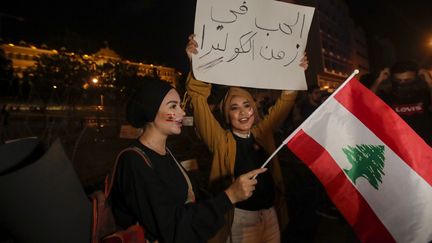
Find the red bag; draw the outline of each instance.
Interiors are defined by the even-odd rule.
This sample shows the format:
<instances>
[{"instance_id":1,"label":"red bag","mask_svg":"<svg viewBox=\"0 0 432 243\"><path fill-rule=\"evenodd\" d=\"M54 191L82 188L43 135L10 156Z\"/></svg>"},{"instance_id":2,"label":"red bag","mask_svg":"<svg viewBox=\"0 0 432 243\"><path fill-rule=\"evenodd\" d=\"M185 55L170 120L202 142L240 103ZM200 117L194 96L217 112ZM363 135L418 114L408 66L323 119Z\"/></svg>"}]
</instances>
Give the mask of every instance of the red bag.
<instances>
[{"instance_id":1,"label":"red bag","mask_svg":"<svg viewBox=\"0 0 432 243\"><path fill-rule=\"evenodd\" d=\"M136 151L143 159L147 165L151 167L149 160L146 155L137 148L131 147L121 151L117 157L113 167L112 173L105 178L105 191L96 191L90 196L93 206L92 235L91 243L146 243L145 236L145 231L143 227L137 224L133 225L123 231L115 224L115 220L110 206L107 200L111 191L118 161L121 154L127 151Z\"/></svg>"}]
</instances>

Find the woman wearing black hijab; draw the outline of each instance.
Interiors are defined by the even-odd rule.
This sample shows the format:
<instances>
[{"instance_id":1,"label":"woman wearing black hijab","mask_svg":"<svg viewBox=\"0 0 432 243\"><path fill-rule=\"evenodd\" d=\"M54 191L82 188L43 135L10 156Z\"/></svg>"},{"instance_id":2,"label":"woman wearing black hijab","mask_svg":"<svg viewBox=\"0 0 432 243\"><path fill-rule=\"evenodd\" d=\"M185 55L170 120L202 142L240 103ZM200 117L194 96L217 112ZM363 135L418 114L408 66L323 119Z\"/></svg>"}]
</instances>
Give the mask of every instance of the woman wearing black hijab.
<instances>
[{"instance_id":1,"label":"woman wearing black hijab","mask_svg":"<svg viewBox=\"0 0 432 243\"><path fill-rule=\"evenodd\" d=\"M136 128L144 128L141 136L131 144L148 158L149 164L144 161L141 155L133 151L128 151L120 154L118 166L110 198L117 224L126 229L137 222L145 228L147 240L162 242L204 242L213 236L224 223L224 214L233 207L234 203L247 199L251 196L257 182L252 176L266 171L263 169L258 169L245 174L239 178L223 192L213 198L200 202L196 202L191 184L184 170L166 147L166 140L169 135L180 134L183 120L185 113L180 106L181 101L178 92L167 83L159 80L152 80L145 83L131 99L128 103L126 115L129 122Z\"/></svg>"}]
</instances>

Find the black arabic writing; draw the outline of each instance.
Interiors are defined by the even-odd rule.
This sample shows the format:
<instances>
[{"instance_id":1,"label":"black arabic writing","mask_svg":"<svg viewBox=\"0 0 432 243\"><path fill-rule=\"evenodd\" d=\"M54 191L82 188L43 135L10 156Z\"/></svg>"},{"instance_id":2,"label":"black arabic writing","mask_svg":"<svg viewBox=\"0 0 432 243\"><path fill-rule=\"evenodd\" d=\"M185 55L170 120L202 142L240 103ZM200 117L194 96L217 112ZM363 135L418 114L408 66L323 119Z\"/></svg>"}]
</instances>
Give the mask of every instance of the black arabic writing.
<instances>
[{"instance_id":1,"label":"black arabic writing","mask_svg":"<svg viewBox=\"0 0 432 243\"><path fill-rule=\"evenodd\" d=\"M220 14L216 12L212 5L210 11L210 31L214 31L220 35L225 35L216 41L212 40L207 40L206 29L206 25L202 25L201 42L200 49L204 51L203 54L197 57L205 62L197 68L205 70L210 69L223 62L232 62L241 56L249 56L253 61L257 57L266 61L279 61L283 67L287 67L295 61L299 55L300 44L295 44L296 51L291 55L287 55L289 47L279 47L279 50L271 47L271 41L267 41L261 38L257 42L256 39L264 35L268 38L281 38L281 34L289 38L303 38L303 31L305 23L306 14L298 11L294 18L289 21L282 21L272 26L259 21L257 17L253 18L255 29L245 31L239 35L239 33L230 33L226 25L236 23L241 16L245 16L249 9L245 1L236 9L228 9L225 14ZM293 36L298 33L297 37Z\"/></svg>"}]
</instances>

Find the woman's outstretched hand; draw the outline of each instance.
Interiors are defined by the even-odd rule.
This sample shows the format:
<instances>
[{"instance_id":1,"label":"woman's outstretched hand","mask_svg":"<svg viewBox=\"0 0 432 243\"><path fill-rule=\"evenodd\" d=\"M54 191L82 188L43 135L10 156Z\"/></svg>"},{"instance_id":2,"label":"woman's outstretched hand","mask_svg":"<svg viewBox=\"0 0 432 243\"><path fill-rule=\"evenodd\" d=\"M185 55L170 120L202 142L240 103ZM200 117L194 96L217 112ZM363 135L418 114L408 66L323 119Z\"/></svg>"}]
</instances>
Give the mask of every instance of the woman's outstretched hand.
<instances>
[{"instance_id":1,"label":"woman's outstretched hand","mask_svg":"<svg viewBox=\"0 0 432 243\"><path fill-rule=\"evenodd\" d=\"M309 61L308 60L307 55L305 52L304 55L300 61L300 62L299 66L303 68L306 71L309 65Z\"/></svg>"},{"instance_id":2,"label":"woman's outstretched hand","mask_svg":"<svg viewBox=\"0 0 432 243\"><path fill-rule=\"evenodd\" d=\"M194 40L195 34L191 34L188 38L188 42L185 50L190 61L192 60L192 56L193 54L197 54L198 52L197 47L198 49L198 43Z\"/></svg>"},{"instance_id":3,"label":"woman's outstretched hand","mask_svg":"<svg viewBox=\"0 0 432 243\"><path fill-rule=\"evenodd\" d=\"M225 191L225 192L229 198L232 204L245 200L252 196L254 189L255 191L255 186L257 183L257 179L254 179L255 176L264 172L268 169L266 168L260 168L251 171L247 173L243 174L236 179L233 184L230 185Z\"/></svg>"}]
</instances>

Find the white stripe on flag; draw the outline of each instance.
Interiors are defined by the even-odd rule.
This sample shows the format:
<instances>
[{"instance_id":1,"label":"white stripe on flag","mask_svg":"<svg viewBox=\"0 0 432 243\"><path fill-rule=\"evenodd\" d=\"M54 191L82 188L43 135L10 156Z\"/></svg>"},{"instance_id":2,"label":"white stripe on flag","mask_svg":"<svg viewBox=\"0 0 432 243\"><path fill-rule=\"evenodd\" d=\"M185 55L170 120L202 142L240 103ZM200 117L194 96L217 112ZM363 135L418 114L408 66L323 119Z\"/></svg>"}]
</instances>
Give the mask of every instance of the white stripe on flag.
<instances>
[{"instance_id":1,"label":"white stripe on flag","mask_svg":"<svg viewBox=\"0 0 432 243\"><path fill-rule=\"evenodd\" d=\"M432 218L432 188L425 180L414 171L389 148L385 146L385 160L383 180L379 186L379 190L374 189L367 180L361 177L356 180L356 184L352 184L356 187L378 217L398 242L426 242L432 239L432 232L430 225ZM326 149L342 169L350 169L351 165L341 150L349 145L354 146L358 144L379 145L386 145L362 123L332 97L331 96L325 107L321 108L320 112L315 112L306 123L302 125L303 130L317 142Z\"/></svg>"}]
</instances>

